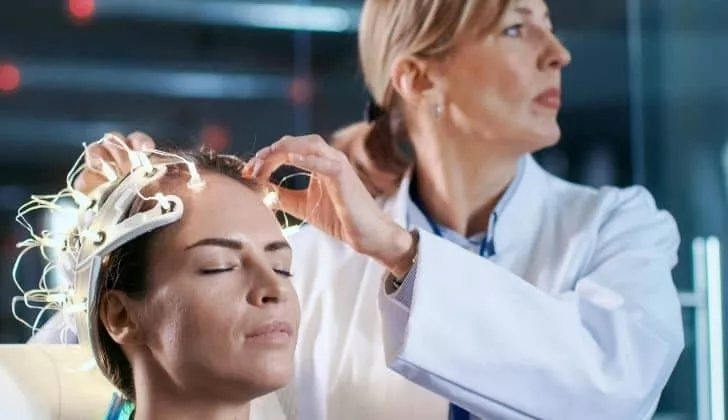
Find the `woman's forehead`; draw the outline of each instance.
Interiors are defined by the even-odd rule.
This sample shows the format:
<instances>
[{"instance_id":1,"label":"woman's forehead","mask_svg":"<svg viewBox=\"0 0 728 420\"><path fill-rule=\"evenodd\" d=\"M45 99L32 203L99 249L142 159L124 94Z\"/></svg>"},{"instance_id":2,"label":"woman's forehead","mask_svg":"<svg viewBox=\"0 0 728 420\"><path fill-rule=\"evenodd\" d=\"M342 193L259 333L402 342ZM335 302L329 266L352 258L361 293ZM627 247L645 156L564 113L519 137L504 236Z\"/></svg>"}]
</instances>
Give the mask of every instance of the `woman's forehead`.
<instances>
[{"instance_id":1,"label":"woman's forehead","mask_svg":"<svg viewBox=\"0 0 728 420\"><path fill-rule=\"evenodd\" d=\"M168 229L167 240L176 242L175 246L185 246L202 238L212 236L245 238L249 241L258 242L266 242L276 238L282 238L282 232L273 212L263 202L263 196L240 182L224 175L212 173L202 175L206 185L201 190L191 190L177 185L176 192L183 201L184 207L182 219Z\"/></svg>"}]
</instances>

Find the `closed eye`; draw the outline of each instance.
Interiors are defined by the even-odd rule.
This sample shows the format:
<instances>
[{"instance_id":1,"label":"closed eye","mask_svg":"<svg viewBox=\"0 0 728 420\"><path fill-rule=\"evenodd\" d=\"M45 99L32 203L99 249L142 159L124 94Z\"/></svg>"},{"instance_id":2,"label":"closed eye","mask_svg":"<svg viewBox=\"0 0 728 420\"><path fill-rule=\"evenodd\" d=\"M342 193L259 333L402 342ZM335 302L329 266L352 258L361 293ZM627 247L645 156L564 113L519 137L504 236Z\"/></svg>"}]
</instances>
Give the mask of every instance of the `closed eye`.
<instances>
[{"instance_id":1,"label":"closed eye","mask_svg":"<svg viewBox=\"0 0 728 420\"><path fill-rule=\"evenodd\" d=\"M233 270L238 267L234 266L229 267L224 267L208 269L202 269L198 272L203 275L212 275L227 272L233 271ZM283 277L288 278L294 277L292 273L286 270L273 269L273 271L277 274Z\"/></svg>"},{"instance_id":2,"label":"closed eye","mask_svg":"<svg viewBox=\"0 0 728 420\"><path fill-rule=\"evenodd\" d=\"M203 269L199 270L199 273L203 275L211 275L218 274L231 271L235 269L237 267L235 266L231 266L229 267L223 267L217 268Z\"/></svg>"},{"instance_id":3,"label":"closed eye","mask_svg":"<svg viewBox=\"0 0 728 420\"><path fill-rule=\"evenodd\" d=\"M277 274L283 277L288 278L292 278L293 276L294 275L290 272L285 270L274 269L273 271Z\"/></svg>"}]
</instances>

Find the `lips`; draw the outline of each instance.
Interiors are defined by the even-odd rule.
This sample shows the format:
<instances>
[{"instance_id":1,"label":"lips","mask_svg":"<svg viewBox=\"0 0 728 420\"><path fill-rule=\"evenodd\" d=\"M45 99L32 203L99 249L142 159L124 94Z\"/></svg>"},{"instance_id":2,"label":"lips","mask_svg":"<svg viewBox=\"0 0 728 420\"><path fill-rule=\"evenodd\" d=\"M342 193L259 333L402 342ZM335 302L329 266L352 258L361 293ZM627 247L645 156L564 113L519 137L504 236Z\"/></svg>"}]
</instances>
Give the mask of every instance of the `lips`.
<instances>
[{"instance_id":1,"label":"lips","mask_svg":"<svg viewBox=\"0 0 728 420\"><path fill-rule=\"evenodd\" d=\"M261 325L252 330L250 333L246 334L246 342L255 343L277 344L290 342L293 336L294 332L293 326L289 323L279 320L274 320Z\"/></svg>"},{"instance_id":2,"label":"lips","mask_svg":"<svg viewBox=\"0 0 728 420\"><path fill-rule=\"evenodd\" d=\"M561 105L561 93L560 89L556 88L551 88L544 91L533 100L538 104L547 108L554 109L559 109Z\"/></svg>"}]
</instances>

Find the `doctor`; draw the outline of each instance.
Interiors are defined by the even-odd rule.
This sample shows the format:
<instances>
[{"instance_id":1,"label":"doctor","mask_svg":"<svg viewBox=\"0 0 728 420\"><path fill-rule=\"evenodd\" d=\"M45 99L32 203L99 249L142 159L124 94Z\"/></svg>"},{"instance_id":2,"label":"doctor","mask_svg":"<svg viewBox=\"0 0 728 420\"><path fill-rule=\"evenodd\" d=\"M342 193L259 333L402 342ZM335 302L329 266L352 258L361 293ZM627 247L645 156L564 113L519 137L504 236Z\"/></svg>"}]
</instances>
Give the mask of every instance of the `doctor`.
<instances>
[{"instance_id":1,"label":"doctor","mask_svg":"<svg viewBox=\"0 0 728 420\"><path fill-rule=\"evenodd\" d=\"M295 390L299 418L323 420L354 419L649 419L684 345L679 300L671 277L680 238L670 214L659 210L644 187L595 189L566 182L544 171L529 154L555 144L560 136L557 114L560 105L561 69L570 62L570 54L553 34L547 7L542 0L459 0L455 1L367 0L364 4L359 36L360 56L367 85L381 111L366 140L370 158L380 167L395 171L405 166L394 145L409 138L417 156L393 195L373 200L345 155L316 136L286 137L261 151L248 163L245 174L265 182L281 163L308 169L316 176L307 191L280 190L279 207L309 223L290 238L294 249L294 273L303 309Z\"/></svg>"}]
</instances>

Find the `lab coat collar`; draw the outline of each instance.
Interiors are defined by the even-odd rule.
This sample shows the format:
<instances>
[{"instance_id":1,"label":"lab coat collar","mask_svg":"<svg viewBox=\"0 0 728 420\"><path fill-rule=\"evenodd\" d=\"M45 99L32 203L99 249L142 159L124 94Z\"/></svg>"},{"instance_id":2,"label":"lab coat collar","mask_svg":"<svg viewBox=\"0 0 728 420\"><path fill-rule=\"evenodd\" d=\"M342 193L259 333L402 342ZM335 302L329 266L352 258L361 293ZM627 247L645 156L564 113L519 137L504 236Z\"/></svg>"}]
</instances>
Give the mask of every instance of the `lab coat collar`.
<instances>
[{"instance_id":1,"label":"lab coat collar","mask_svg":"<svg viewBox=\"0 0 728 420\"><path fill-rule=\"evenodd\" d=\"M525 155L519 163L519 169L516 177L494 210L498 217L498 222L494 227L493 238L497 248L498 254L518 243L519 238L538 227L545 189L545 185L548 174L535 160L532 155ZM409 193L413 171L411 167L405 174L396 193L390 198L384 200L383 209L401 226L407 228L407 219L408 205L410 200Z\"/></svg>"}]
</instances>

